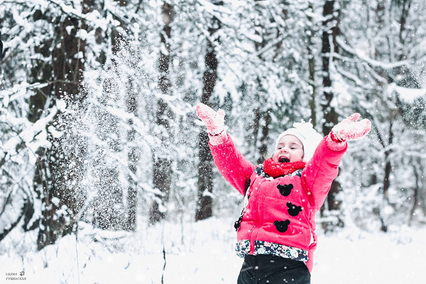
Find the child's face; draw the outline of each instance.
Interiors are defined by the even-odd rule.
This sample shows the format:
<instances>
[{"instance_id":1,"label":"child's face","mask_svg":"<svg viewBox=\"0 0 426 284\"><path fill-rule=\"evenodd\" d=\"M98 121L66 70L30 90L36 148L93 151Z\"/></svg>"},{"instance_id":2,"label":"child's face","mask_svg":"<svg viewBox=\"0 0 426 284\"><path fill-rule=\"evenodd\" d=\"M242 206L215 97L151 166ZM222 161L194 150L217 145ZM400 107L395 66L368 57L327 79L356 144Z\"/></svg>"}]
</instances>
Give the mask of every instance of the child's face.
<instances>
[{"instance_id":1,"label":"child's face","mask_svg":"<svg viewBox=\"0 0 426 284\"><path fill-rule=\"evenodd\" d=\"M292 162L303 161L304 151L302 142L296 137L292 135L284 135L279 141L276 148L272 158L274 162L278 163L279 162Z\"/></svg>"}]
</instances>

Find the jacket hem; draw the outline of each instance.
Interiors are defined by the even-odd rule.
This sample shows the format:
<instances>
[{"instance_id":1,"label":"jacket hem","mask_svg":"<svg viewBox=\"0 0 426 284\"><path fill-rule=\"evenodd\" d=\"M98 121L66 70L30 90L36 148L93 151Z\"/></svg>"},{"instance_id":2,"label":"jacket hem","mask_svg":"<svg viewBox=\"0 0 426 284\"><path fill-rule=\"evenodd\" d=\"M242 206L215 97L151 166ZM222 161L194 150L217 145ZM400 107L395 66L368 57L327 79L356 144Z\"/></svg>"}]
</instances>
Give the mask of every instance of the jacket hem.
<instances>
[{"instance_id":1,"label":"jacket hem","mask_svg":"<svg viewBox=\"0 0 426 284\"><path fill-rule=\"evenodd\" d=\"M306 262L309 260L308 255L308 251L293 247L275 243L264 241L255 240L254 245L254 253L250 253L250 240L241 240L236 243L235 251L238 256L243 258L246 255L258 255L269 254L274 255L280 257L287 258L299 261Z\"/></svg>"}]
</instances>

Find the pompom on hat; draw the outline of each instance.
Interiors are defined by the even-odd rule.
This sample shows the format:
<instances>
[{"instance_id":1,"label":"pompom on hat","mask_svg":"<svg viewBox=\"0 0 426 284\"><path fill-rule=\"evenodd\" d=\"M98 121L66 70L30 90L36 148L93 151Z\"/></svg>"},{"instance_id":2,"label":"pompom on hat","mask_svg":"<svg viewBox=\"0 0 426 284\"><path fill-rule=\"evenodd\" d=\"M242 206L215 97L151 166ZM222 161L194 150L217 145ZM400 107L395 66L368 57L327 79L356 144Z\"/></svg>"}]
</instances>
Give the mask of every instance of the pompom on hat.
<instances>
[{"instance_id":1,"label":"pompom on hat","mask_svg":"<svg viewBox=\"0 0 426 284\"><path fill-rule=\"evenodd\" d=\"M304 151L303 161L308 162L312 157L316 149L323 137L314 129L311 122L306 122L302 121L302 122L293 124L293 128L288 129L279 135L274 150L277 149L278 144L281 138L286 135L292 135L296 137L301 141L303 145Z\"/></svg>"}]
</instances>

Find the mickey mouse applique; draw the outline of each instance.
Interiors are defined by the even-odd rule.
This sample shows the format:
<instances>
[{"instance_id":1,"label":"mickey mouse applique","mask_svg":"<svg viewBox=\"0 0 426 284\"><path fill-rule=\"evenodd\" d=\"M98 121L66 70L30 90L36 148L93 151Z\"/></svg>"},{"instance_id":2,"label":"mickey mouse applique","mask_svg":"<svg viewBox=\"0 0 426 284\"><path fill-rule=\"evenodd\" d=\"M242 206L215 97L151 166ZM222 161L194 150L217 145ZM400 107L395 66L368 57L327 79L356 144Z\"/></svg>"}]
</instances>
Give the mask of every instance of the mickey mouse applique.
<instances>
[{"instance_id":1,"label":"mickey mouse applique","mask_svg":"<svg viewBox=\"0 0 426 284\"><path fill-rule=\"evenodd\" d=\"M281 185L283 184L278 184L277 187L278 188L281 195L285 196L285 197L290 195L292 190L294 186L291 184L287 184Z\"/></svg>"},{"instance_id":2,"label":"mickey mouse applique","mask_svg":"<svg viewBox=\"0 0 426 284\"><path fill-rule=\"evenodd\" d=\"M302 211L302 207L300 206L295 205L290 202L287 202L288 211L289 215L294 216L296 216Z\"/></svg>"},{"instance_id":3,"label":"mickey mouse applique","mask_svg":"<svg viewBox=\"0 0 426 284\"><path fill-rule=\"evenodd\" d=\"M277 230L282 233L286 232L288 228L288 226L290 223L289 219L284 221L275 221L274 224Z\"/></svg>"},{"instance_id":4,"label":"mickey mouse applique","mask_svg":"<svg viewBox=\"0 0 426 284\"><path fill-rule=\"evenodd\" d=\"M287 197L291 194L292 189L294 188L293 184L279 184L278 183L277 188L282 196ZM294 217L298 215L303 209L302 207L294 204L290 202L287 202L287 210L289 215ZM288 219L284 221L275 221L274 224L277 230L278 231L282 233L286 232L290 223Z\"/></svg>"}]
</instances>

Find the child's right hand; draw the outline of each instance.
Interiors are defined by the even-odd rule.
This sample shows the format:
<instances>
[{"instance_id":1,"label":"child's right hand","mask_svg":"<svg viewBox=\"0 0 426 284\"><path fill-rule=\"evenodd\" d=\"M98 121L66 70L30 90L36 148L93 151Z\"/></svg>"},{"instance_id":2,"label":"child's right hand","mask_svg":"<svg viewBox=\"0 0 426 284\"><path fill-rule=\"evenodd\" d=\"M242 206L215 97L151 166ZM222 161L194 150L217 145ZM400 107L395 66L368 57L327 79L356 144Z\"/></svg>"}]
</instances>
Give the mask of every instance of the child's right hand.
<instances>
[{"instance_id":1,"label":"child's right hand","mask_svg":"<svg viewBox=\"0 0 426 284\"><path fill-rule=\"evenodd\" d=\"M225 112L221 109L220 108L218 112L216 112L211 108L203 103L199 103L196 107L197 114L200 119L204 122L210 135L217 135L223 132L224 128L224 120Z\"/></svg>"}]
</instances>

